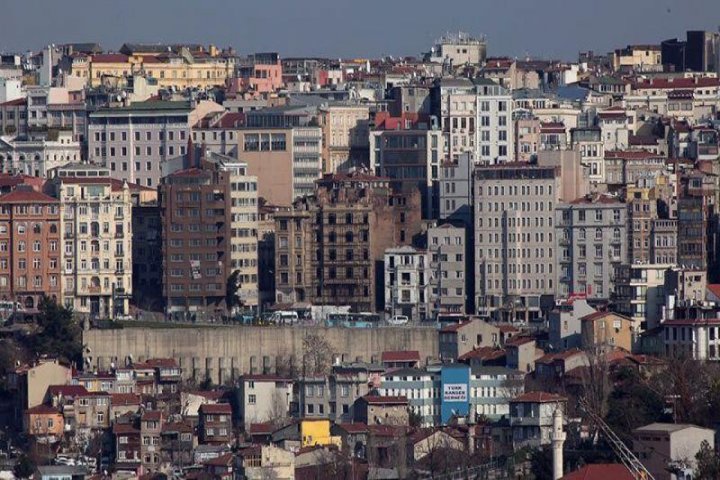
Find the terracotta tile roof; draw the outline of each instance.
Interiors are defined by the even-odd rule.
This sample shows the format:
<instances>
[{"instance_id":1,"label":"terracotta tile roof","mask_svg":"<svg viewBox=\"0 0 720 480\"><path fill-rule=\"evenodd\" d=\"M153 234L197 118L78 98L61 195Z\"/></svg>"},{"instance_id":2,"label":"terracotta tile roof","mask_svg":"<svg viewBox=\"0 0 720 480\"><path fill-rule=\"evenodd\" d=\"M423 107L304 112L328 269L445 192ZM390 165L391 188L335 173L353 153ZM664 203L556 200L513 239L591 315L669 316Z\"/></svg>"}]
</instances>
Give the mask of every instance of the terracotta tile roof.
<instances>
[{"instance_id":1,"label":"terracotta tile roof","mask_svg":"<svg viewBox=\"0 0 720 480\"><path fill-rule=\"evenodd\" d=\"M41 404L26 410L26 414L36 414L40 415L49 414L60 414L60 411L54 408L47 405Z\"/></svg>"},{"instance_id":2,"label":"terracotta tile roof","mask_svg":"<svg viewBox=\"0 0 720 480\"><path fill-rule=\"evenodd\" d=\"M403 396L386 396L366 395L365 397L361 397L369 404L376 405L407 405L408 403L407 397Z\"/></svg>"},{"instance_id":3,"label":"terracotta tile roof","mask_svg":"<svg viewBox=\"0 0 720 480\"><path fill-rule=\"evenodd\" d=\"M48 394L52 396L56 396L61 395L65 397L71 397L79 395L83 395L88 393L87 389L81 385L50 385L47 390Z\"/></svg>"},{"instance_id":4,"label":"terracotta tile roof","mask_svg":"<svg viewBox=\"0 0 720 480\"><path fill-rule=\"evenodd\" d=\"M173 177L192 177L204 175L207 173L205 171L199 168L195 167L191 167L191 168L180 170L173 173L168 176Z\"/></svg>"},{"instance_id":5,"label":"terracotta tile roof","mask_svg":"<svg viewBox=\"0 0 720 480\"><path fill-rule=\"evenodd\" d=\"M25 98L19 98L17 99L11 100L6 102L0 103L0 107L22 106L26 104L27 99Z\"/></svg>"},{"instance_id":6,"label":"terracotta tile roof","mask_svg":"<svg viewBox=\"0 0 720 480\"><path fill-rule=\"evenodd\" d=\"M186 422L183 421L179 422L166 423L162 425L162 433L172 433L176 432L185 433L191 433L194 431L193 426Z\"/></svg>"},{"instance_id":7,"label":"terracotta tile roof","mask_svg":"<svg viewBox=\"0 0 720 480\"><path fill-rule=\"evenodd\" d=\"M366 433L368 432L368 425L364 423L340 423L335 426L342 429L351 434Z\"/></svg>"},{"instance_id":8,"label":"terracotta tile roof","mask_svg":"<svg viewBox=\"0 0 720 480\"><path fill-rule=\"evenodd\" d=\"M629 470L623 464L590 464L582 467L580 469L561 477L561 480L605 480L609 479L616 480L634 480L635 478Z\"/></svg>"},{"instance_id":9,"label":"terracotta tile roof","mask_svg":"<svg viewBox=\"0 0 720 480\"><path fill-rule=\"evenodd\" d=\"M530 336L513 336L512 338L508 339L505 343L506 346L518 346L535 341L535 338Z\"/></svg>"},{"instance_id":10,"label":"terracotta tile roof","mask_svg":"<svg viewBox=\"0 0 720 480\"><path fill-rule=\"evenodd\" d=\"M527 392L521 395L510 400L511 403L540 403L563 402L568 401L565 397L551 393L536 391L531 392Z\"/></svg>"},{"instance_id":11,"label":"terracotta tile roof","mask_svg":"<svg viewBox=\"0 0 720 480\"><path fill-rule=\"evenodd\" d=\"M512 325L502 324L504 325L498 325L499 330L504 333L515 332L519 332L518 328Z\"/></svg>"},{"instance_id":12,"label":"terracotta tile roof","mask_svg":"<svg viewBox=\"0 0 720 480\"><path fill-rule=\"evenodd\" d=\"M115 422L113 426L113 434L117 435L120 434L135 434L140 435L140 429L136 428L133 424L129 423L121 423Z\"/></svg>"},{"instance_id":13,"label":"terracotta tile roof","mask_svg":"<svg viewBox=\"0 0 720 480\"><path fill-rule=\"evenodd\" d=\"M141 397L139 395L132 393L112 393L111 396L111 406L118 406L122 405L126 406L131 405L140 405L141 401Z\"/></svg>"},{"instance_id":14,"label":"terracotta tile roof","mask_svg":"<svg viewBox=\"0 0 720 480\"><path fill-rule=\"evenodd\" d=\"M711 293L719 298L720 298L720 284L708 284L707 286L707 290L711 292Z\"/></svg>"},{"instance_id":15,"label":"terracotta tile roof","mask_svg":"<svg viewBox=\"0 0 720 480\"><path fill-rule=\"evenodd\" d=\"M99 54L90 56L92 62L97 63L124 63L128 62L128 56L123 54L115 53L108 54Z\"/></svg>"},{"instance_id":16,"label":"terracotta tile roof","mask_svg":"<svg viewBox=\"0 0 720 480\"><path fill-rule=\"evenodd\" d=\"M658 144L659 138L651 135L630 135L629 140L629 145L640 146L655 146Z\"/></svg>"},{"instance_id":17,"label":"terracotta tile roof","mask_svg":"<svg viewBox=\"0 0 720 480\"><path fill-rule=\"evenodd\" d=\"M231 414L232 410L231 405L226 403L222 403L220 404L204 404L199 407L199 412L206 414Z\"/></svg>"},{"instance_id":18,"label":"terracotta tile roof","mask_svg":"<svg viewBox=\"0 0 720 480\"><path fill-rule=\"evenodd\" d=\"M76 397L109 397L110 393L103 391L98 391L92 392L88 391L85 393L80 393L76 394Z\"/></svg>"},{"instance_id":19,"label":"terracotta tile roof","mask_svg":"<svg viewBox=\"0 0 720 480\"><path fill-rule=\"evenodd\" d=\"M203 464L209 466L214 466L227 467L231 466L233 461L233 453L227 453L207 461Z\"/></svg>"},{"instance_id":20,"label":"terracotta tile roof","mask_svg":"<svg viewBox=\"0 0 720 480\"><path fill-rule=\"evenodd\" d=\"M660 78L648 79L637 81L633 84L633 89L689 89L711 87L715 87L720 86L720 79L716 78L704 78L684 78L662 79Z\"/></svg>"},{"instance_id":21,"label":"terracotta tile roof","mask_svg":"<svg viewBox=\"0 0 720 480\"><path fill-rule=\"evenodd\" d=\"M248 433L251 435L268 435L276 430L276 426L271 422L263 422L261 423L252 423L248 428Z\"/></svg>"},{"instance_id":22,"label":"terracotta tile roof","mask_svg":"<svg viewBox=\"0 0 720 480\"><path fill-rule=\"evenodd\" d=\"M153 359L149 359L141 363L133 364L133 369L143 369L166 368L177 368L178 366L177 360L173 358L155 358Z\"/></svg>"},{"instance_id":23,"label":"terracotta tile roof","mask_svg":"<svg viewBox=\"0 0 720 480\"><path fill-rule=\"evenodd\" d=\"M16 189L1 196L0 197L0 203L60 203L57 199L40 192L30 189Z\"/></svg>"},{"instance_id":24,"label":"terracotta tile roof","mask_svg":"<svg viewBox=\"0 0 720 480\"><path fill-rule=\"evenodd\" d=\"M565 360L574 356L579 355L584 355L584 352L577 348L575 348L563 352L553 353L549 353L536 360L535 363L546 364L551 364L557 360Z\"/></svg>"},{"instance_id":25,"label":"terracotta tile roof","mask_svg":"<svg viewBox=\"0 0 720 480\"><path fill-rule=\"evenodd\" d=\"M143 413L141 419L143 421L161 421L162 419L162 413L161 411L153 410L148 410Z\"/></svg>"},{"instance_id":26,"label":"terracotta tile roof","mask_svg":"<svg viewBox=\"0 0 720 480\"><path fill-rule=\"evenodd\" d=\"M485 361L498 359L506 356L506 350L492 347L479 347L468 352L458 357L458 361L462 362L463 361L475 359Z\"/></svg>"},{"instance_id":27,"label":"terracotta tile roof","mask_svg":"<svg viewBox=\"0 0 720 480\"><path fill-rule=\"evenodd\" d=\"M382 352L381 357L381 362L400 362L419 361L420 357L419 351L388 351Z\"/></svg>"}]
</instances>

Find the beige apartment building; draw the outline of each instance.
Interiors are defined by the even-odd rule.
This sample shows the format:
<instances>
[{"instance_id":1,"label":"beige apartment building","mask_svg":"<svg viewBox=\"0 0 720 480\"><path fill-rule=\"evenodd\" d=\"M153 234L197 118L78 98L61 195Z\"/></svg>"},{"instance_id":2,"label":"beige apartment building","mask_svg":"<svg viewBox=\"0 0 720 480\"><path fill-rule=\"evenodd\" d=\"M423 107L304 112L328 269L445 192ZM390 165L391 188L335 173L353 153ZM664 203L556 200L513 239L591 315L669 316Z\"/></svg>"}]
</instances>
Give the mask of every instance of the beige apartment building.
<instances>
[{"instance_id":1,"label":"beige apartment building","mask_svg":"<svg viewBox=\"0 0 720 480\"><path fill-rule=\"evenodd\" d=\"M369 162L369 106L350 103L334 103L319 108L319 123L322 129L323 161L323 173L333 173L346 171L351 167L368 166Z\"/></svg>"},{"instance_id":2,"label":"beige apartment building","mask_svg":"<svg viewBox=\"0 0 720 480\"><path fill-rule=\"evenodd\" d=\"M63 303L77 312L95 317L113 317L127 314L132 287L132 251L131 190L128 183L112 179L109 169L88 165L70 165L58 170L53 183L55 194L61 201L62 247L61 280Z\"/></svg>"}]
</instances>

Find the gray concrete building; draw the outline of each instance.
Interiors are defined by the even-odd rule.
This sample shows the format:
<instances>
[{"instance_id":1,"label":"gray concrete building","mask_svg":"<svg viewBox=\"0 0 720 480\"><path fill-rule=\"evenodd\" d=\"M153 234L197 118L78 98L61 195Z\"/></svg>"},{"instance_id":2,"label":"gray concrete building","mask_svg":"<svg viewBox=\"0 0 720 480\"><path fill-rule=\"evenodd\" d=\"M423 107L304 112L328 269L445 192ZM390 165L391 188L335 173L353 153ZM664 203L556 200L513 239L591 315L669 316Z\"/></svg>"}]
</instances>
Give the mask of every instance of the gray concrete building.
<instances>
[{"instance_id":1,"label":"gray concrete building","mask_svg":"<svg viewBox=\"0 0 720 480\"><path fill-rule=\"evenodd\" d=\"M541 167L523 163L476 167L474 179L475 219L474 237L475 247L475 286L476 308L479 314L506 321L527 321L539 318L541 313L541 300L552 300L556 290L554 257L555 243L554 213L560 184L559 167Z\"/></svg>"},{"instance_id":2,"label":"gray concrete building","mask_svg":"<svg viewBox=\"0 0 720 480\"><path fill-rule=\"evenodd\" d=\"M616 197L596 194L580 198L568 203L558 205L555 215L557 256L555 260L558 285L558 295L565 298L574 295L579 295L592 300L605 300L610 298L615 288L616 267L628 263L628 241L627 224L628 214L626 204Z\"/></svg>"},{"instance_id":3,"label":"gray concrete building","mask_svg":"<svg viewBox=\"0 0 720 480\"><path fill-rule=\"evenodd\" d=\"M466 231L464 227L457 227L450 224L442 224L428 229L427 236L427 247L429 259L429 305L432 318L437 318L437 314L460 313L465 313L465 307L467 288L466 282L467 278L466 272L467 258Z\"/></svg>"}]
</instances>

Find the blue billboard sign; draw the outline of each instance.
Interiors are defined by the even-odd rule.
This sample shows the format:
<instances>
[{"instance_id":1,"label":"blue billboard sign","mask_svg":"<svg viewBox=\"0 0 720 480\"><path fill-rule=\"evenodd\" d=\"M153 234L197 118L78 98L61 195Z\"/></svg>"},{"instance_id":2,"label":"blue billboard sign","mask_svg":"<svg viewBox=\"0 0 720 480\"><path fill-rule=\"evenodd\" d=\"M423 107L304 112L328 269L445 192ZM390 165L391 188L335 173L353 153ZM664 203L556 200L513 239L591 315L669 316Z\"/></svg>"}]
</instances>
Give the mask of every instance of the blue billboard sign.
<instances>
[{"instance_id":1,"label":"blue billboard sign","mask_svg":"<svg viewBox=\"0 0 720 480\"><path fill-rule=\"evenodd\" d=\"M441 372L441 420L442 424L447 424L450 419L454 416L466 417L469 413L470 399L470 366L462 364L450 364L442 367Z\"/></svg>"}]
</instances>

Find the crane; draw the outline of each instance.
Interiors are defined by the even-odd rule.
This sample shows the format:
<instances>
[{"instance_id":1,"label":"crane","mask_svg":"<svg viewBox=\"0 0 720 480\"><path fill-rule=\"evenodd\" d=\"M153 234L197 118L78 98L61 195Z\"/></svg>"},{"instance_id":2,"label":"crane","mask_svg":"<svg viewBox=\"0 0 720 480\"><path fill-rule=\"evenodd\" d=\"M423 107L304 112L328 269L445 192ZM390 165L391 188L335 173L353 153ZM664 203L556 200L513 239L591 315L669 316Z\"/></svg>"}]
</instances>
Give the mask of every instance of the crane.
<instances>
[{"instance_id":1,"label":"crane","mask_svg":"<svg viewBox=\"0 0 720 480\"><path fill-rule=\"evenodd\" d=\"M590 409L586 399L582 396L579 402L581 407L588 415L590 419L604 435L614 452L623 464L631 473L636 480L656 480L633 453L601 417L596 414Z\"/></svg>"}]
</instances>

